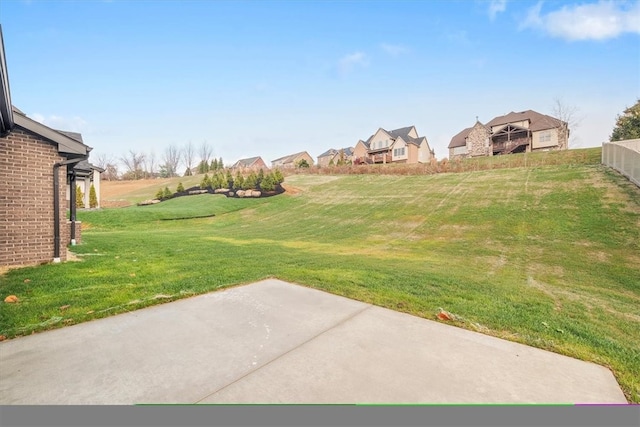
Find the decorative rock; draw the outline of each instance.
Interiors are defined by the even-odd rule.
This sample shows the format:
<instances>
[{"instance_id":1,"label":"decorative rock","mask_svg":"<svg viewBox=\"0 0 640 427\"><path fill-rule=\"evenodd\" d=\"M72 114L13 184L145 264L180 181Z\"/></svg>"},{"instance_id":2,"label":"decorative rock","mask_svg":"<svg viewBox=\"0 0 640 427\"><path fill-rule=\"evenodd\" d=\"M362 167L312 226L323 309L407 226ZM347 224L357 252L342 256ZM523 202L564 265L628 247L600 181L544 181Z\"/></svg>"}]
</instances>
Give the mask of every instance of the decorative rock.
<instances>
[{"instance_id":1,"label":"decorative rock","mask_svg":"<svg viewBox=\"0 0 640 427\"><path fill-rule=\"evenodd\" d=\"M252 190L251 193L250 197L254 197L257 198L261 197L261 192L257 190Z\"/></svg>"},{"instance_id":2,"label":"decorative rock","mask_svg":"<svg viewBox=\"0 0 640 427\"><path fill-rule=\"evenodd\" d=\"M245 197L245 193L247 193L243 190L238 190L236 193L238 197L242 198Z\"/></svg>"},{"instance_id":3,"label":"decorative rock","mask_svg":"<svg viewBox=\"0 0 640 427\"><path fill-rule=\"evenodd\" d=\"M19 301L17 296L13 295L8 295L4 300L5 303L15 303Z\"/></svg>"},{"instance_id":4,"label":"decorative rock","mask_svg":"<svg viewBox=\"0 0 640 427\"><path fill-rule=\"evenodd\" d=\"M219 189L215 189L214 192L216 194L224 193L228 193L230 190L225 188L221 188Z\"/></svg>"},{"instance_id":5,"label":"decorative rock","mask_svg":"<svg viewBox=\"0 0 640 427\"><path fill-rule=\"evenodd\" d=\"M138 203L138 206L142 206L155 204L160 203L160 200L156 199L149 199L151 200L146 200Z\"/></svg>"},{"instance_id":6,"label":"decorative rock","mask_svg":"<svg viewBox=\"0 0 640 427\"><path fill-rule=\"evenodd\" d=\"M191 195L198 194L203 194L208 192L209 191L205 189L202 189L198 190L192 190L187 193Z\"/></svg>"}]
</instances>

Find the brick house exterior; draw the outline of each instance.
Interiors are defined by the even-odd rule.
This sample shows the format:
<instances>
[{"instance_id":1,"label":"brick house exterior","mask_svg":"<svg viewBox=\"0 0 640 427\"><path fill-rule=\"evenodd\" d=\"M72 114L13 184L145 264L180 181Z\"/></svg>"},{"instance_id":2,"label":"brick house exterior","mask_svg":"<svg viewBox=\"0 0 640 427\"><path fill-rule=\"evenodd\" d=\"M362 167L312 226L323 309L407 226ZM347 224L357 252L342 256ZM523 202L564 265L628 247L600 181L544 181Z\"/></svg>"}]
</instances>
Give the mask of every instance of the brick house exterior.
<instances>
[{"instance_id":1,"label":"brick house exterior","mask_svg":"<svg viewBox=\"0 0 640 427\"><path fill-rule=\"evenodd\" d=\"M231 168L235 170L240 170L241 172L250 171L258 172L262 168L265 172L269 169L266 164L262 158L258 156L259 157L254 157L245 159L241 159L236 162Z\"/></svg>"},{"instance_id":2,"label":"brick house exterior","mask_svg":"<svg viewBox=\"0 0 640 427\"><path fill-rule=\"evenodd\" d=\"M79 153L68 153L64 151L89 151L89 147L79 143L69 148L61 147L58 143L23 126L15 124L11 132L0 138L0 225L0 266L12 266L27 265L48 262L57 258L61 261L66 260L66 248L71 239L70 224L67 219L66 183L73 164L54 167L54 165L74 158L81 159L87 155ZM58 251L55 250L54 199L54 169L58 175L58 228L59 232ZM30 125L27 118L14 109L16 120ZM61 133L59 139L66 138Z\"/></svg>"},{"instance_id":3,"label":"brick house exterior","mask_svg":"<svg viewBox=\"0 0 640 427\"><path fill-rule=\"evenodd\" d=\"M66 259L66 246L70 243L71 229L67 220L66 183L74 164L88 156L89 147L63 134L30 119L19 110L12 106L2 36L0 28L0 267L29 265L53 261L62 261Z\"/></svg>"}]
</instances>

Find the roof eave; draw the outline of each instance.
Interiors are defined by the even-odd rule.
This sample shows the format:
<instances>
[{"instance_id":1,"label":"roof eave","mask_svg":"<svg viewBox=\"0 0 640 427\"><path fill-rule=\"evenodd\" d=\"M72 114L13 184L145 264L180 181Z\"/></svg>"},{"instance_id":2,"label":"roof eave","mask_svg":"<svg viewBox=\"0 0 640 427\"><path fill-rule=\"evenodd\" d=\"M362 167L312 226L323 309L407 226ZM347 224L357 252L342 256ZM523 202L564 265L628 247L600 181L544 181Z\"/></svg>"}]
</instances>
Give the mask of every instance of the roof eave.
<instances>
[{"instance_id":1,"label":"roof eave","mask_svg":"<svg viewBox=\"0 0 640 427\"><path fill-rule=\"evenodd\" d=\"M25 116L18 114L14 115L15 124L24 128L36 134L57 144L58 152L62 154L71 155L66 157L86 156L92 148L48 127Z\"/></svg>"}]
</instances>

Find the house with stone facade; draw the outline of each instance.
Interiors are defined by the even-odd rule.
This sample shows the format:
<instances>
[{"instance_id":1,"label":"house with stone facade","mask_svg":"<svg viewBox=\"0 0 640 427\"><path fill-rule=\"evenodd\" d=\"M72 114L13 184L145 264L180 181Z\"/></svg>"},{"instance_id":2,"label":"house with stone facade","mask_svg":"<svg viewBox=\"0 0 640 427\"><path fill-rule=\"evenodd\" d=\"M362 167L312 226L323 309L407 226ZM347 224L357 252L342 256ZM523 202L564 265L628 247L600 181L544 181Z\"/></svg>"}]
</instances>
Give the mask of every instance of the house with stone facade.
<instances>
[{"instance_id":1,"label":"house with stone facade","mask_svg":"<svg viewBox=\"0 0 640 427\"><path fill-rule=\"evenodd\" d=\"M298 167L298 166L302 160L305 160L309 166L314 165L314 161L312 157L305 151L293 154L292 154L273 160L272 161L272 168L292 169Z\"/></svg>"},{"instance_id":2,"label":"house with stone facade","mask_svg":"<svg viewBox=\"0 0 640 427\"><path fill-rule=\"evenodd\" d=\"M253 171L257 172L261 169L266 171L269 169L266 164L262 158L258 156L259 157L253 157L245 159L241 159L234 163L231 168L235 170L239 170L242 172L248 171L249 172Z\"/></svg>"},{"instance_id":3,"label":"house with stone facade","mask_svg":"<svg viewBox=\"0 0 640 427\"><path fill-rule=\"evenodd\" d=\"M428 163L435 158L434 152L430 147L426 137L420 137L414 125L407 127L388 131L382 128L380 128L365 141L359 140L354 149L354 164L397 163L407 163L411 164L422 163Z\"/></svg>"},{"instance_id":4,"label":"house with stone facade","mask_svg":"<svg viewBox=\"0 0 640 427\"><path fill-rule=\"evenodd\" d=\"M477 120L474 126L464 129L452 138L449 145L449 159L480 156L489 156L516 153L568 149L569 129L567 123L556 118L530 110L519 112L512 112L506 115L496 117L485 125Z\"/></svg>"},{"instance_id":5,"label":"house with stone facade","mask_svg":"<svg viewBox=\"0 0 640 427\"><path fill-rule=\"evenodd\" d=\"M317 165L321 167L325 167L330 165L345 164L351 164L353 161L353 153L354 147L346 147L339 149L330 149L323 153L317 157Z\"/></svg>"},{"instance_id":6,"label":"house with stone facade","mask_svg":"<svg viewBox=\"0 0 640 427\"><path fill-rule=\"evenodd\" d=\"M80 239L79 225L75 223L75 192L70 192L70 220L67 219L67 181L75 189L75 176L74 167L83 160L87 159L91 148L79 141L29 118L12 104L1 27L0 30L0 267L18 266L66 260L68 244Z\"/></svg>"}]
</instances>

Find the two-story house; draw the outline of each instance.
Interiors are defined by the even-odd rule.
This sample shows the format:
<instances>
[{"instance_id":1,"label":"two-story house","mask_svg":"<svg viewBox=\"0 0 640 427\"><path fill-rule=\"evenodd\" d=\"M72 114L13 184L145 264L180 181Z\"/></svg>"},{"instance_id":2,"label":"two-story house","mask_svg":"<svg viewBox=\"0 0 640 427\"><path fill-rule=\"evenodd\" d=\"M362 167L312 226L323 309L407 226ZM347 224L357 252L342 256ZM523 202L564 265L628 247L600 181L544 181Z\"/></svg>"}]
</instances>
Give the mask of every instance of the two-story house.
<instances>
[{"instance_id":1,"label":"two-story house","mask_svg":"<svg viewBox=\"0 0 640 427\"><path fill-rule=\"evenodd\" d=\"M389 163L429 163L435 156L434 152L430 147L425 136L420 137L417 132L415 126L411 126L390 131L380 128L371 136L365 141L359 140L354 149L353 158L354 164Z\"/></svg>"},{"instance_id":2,"label":"two-story house","mask_svg":"<svg viewBox=\"0 0 640 427\"><path fill-rule=\"evenodd\" d=\"M519 112L512 112L506 115L494 118L485 125L478 121L473 127L467 128L457 134L452 138L448 147L450 158L461 157L488 156L515 153L568 149L569 129L567 123L556 118L530 110Z\"/></svg>"}]
</instances>

